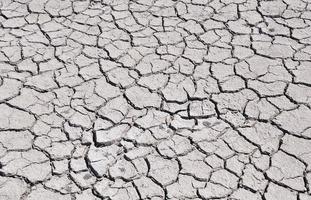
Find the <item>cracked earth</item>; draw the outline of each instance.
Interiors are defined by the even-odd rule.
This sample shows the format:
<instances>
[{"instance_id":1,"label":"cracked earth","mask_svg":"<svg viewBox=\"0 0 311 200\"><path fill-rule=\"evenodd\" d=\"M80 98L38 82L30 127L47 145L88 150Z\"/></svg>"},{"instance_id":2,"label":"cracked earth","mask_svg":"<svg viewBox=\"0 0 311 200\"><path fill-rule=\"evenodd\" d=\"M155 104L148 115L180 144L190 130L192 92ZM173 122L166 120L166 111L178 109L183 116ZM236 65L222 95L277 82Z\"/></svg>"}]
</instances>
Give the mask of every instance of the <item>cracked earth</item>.
<instances>
[{"instance_id":1,"label":"cracked earth","mask_svg":"<svg viewBox=\"0 0 311 200\"><path fill-rule=\"evenodd\" d=\"M162 199L179 200L187 199L284 200L311 200L311 0L90 0L0 0L0 200L111 200Z\"/></svg>"}]
</instances>

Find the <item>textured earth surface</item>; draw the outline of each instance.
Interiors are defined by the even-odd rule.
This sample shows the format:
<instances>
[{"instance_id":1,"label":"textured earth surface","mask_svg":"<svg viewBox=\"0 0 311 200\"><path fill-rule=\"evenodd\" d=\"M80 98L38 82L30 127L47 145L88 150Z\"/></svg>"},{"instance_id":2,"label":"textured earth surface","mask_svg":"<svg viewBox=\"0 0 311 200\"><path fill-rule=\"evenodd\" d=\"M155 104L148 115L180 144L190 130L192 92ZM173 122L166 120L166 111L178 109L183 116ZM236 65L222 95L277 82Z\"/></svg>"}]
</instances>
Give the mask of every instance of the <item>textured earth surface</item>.
<instances>
[{"instance_id":1,"label":"textured earth surface","mask_svg":"<svg viewBox=\"0 0 311 200\"><path fill-rule=\"evenodd\" d=\"M117 200L160 199L181 200L185 199L286 200L311 200L311 0L87 0L0 0L0 200Z\"/></svg>"}]
</instances>

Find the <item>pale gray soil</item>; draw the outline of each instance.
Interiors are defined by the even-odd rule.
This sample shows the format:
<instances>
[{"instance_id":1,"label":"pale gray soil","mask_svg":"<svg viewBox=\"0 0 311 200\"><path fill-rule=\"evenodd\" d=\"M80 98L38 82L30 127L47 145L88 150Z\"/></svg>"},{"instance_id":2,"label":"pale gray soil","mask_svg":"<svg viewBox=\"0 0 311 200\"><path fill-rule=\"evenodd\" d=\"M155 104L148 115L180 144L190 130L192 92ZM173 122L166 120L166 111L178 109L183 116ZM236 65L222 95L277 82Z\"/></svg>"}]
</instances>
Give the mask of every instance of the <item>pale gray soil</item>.
<instances>
[{"instance_id":1,"label":"pale gray soil","mask_svg":"<svg viewBox=\"0 0 311 200\"><path fill-rule=\"evenodd\" d=\"M0 0L0 200L118 200L159 199L180 200L186 199L285 200L311 200L311 0L101 0Z\"/></svg>"}]
</instances>

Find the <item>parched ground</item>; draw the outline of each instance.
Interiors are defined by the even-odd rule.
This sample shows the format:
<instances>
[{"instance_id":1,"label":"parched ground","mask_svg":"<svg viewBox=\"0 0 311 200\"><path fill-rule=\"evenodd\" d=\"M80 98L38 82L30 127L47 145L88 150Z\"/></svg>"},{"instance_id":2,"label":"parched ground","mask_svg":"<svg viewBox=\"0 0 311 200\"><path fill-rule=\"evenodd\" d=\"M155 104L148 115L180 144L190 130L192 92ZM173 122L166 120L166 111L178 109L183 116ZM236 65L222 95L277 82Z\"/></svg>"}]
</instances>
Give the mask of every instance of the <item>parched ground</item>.
<instances>
[{"instance_id":1,"label":"parched ground","mask_svg":"<svg viewBox=\"0 0 311 200\"><path fill-rule=\"evenodd\" d=\"M136 200L140 199L197 200L201 199L240 200L311 200L311 0L90 0L0 0L0 200Z\"/></svg>"}]
</instances>

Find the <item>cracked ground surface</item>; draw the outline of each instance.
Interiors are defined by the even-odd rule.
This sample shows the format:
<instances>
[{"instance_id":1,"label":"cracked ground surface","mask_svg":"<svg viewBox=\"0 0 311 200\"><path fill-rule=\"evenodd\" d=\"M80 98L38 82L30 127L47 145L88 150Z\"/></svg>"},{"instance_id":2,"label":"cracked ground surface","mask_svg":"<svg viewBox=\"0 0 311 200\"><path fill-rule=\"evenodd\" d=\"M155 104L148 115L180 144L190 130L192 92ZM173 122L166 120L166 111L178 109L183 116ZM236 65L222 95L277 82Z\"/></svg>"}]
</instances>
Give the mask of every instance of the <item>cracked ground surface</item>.
<instances>
[{"instance_id":1,"label":"cracked ground surface","mask_svg":"<svg viewBox=\"0 0 311 200\"><path fill-rule=\"evenodd\" d=\"M292 200L311 200L311 0L105 0L99 1L73 0L0 0L0 200L90 200L183 199Z\"/></svg>"}]
</instances>

